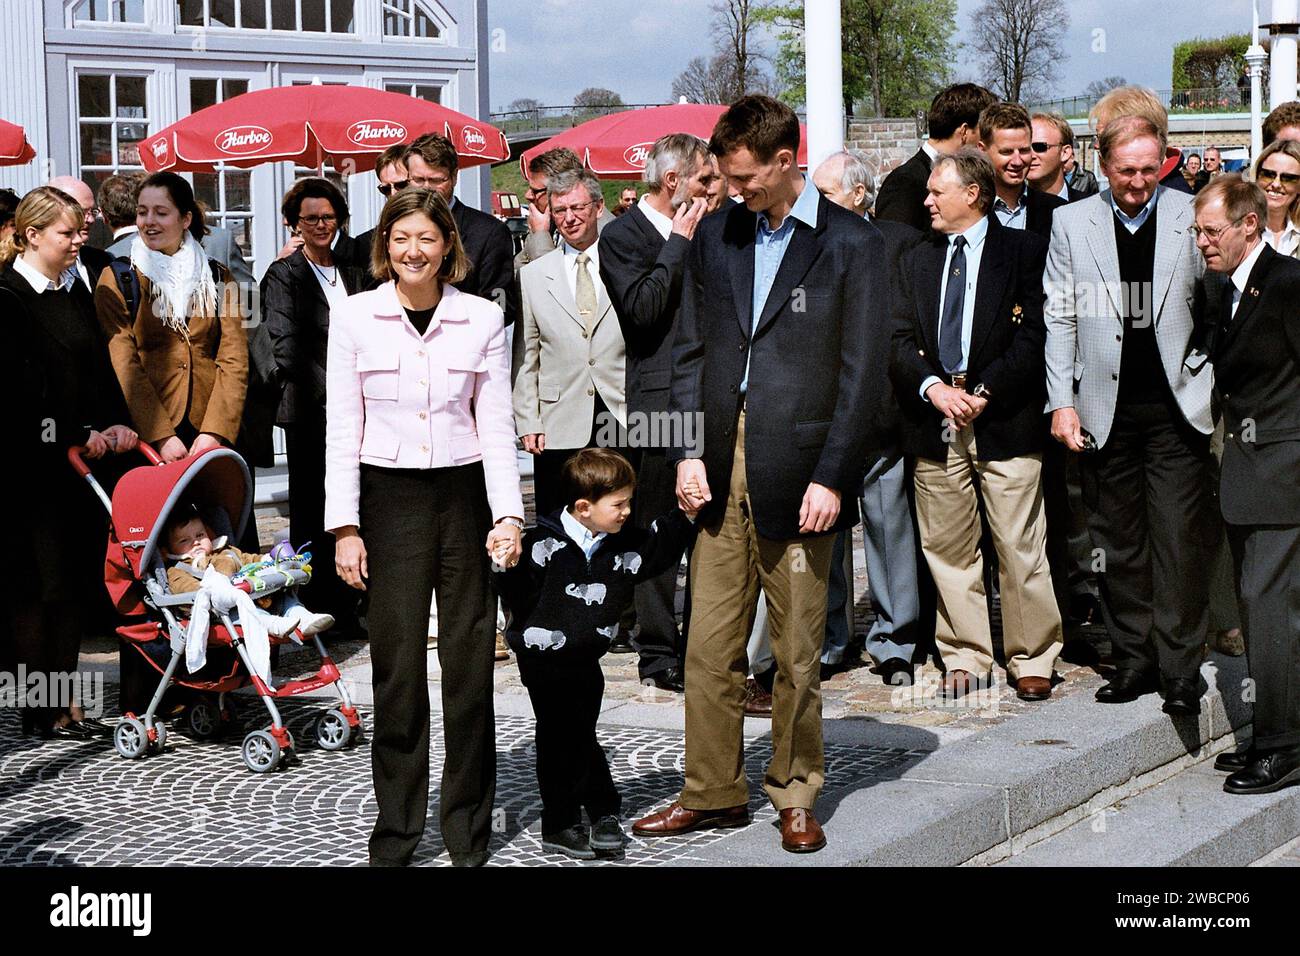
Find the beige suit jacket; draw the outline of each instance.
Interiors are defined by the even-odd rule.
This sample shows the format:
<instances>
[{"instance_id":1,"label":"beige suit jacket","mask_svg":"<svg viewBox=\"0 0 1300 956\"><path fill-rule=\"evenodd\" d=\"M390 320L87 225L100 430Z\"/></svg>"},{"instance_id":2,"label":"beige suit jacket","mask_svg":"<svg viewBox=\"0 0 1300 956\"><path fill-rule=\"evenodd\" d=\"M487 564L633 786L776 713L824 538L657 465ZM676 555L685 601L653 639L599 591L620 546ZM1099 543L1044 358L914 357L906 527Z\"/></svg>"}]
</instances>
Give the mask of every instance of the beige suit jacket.
<instances>
[{"instance_id":1,"label":"beige suit jacket","mask_svg":"<svg viewBox=\"0 0 1300 956\"><path fill-rule=\"evenodd\" d=\"M598 303L594 316L581 317L564 272L562 247L528 264L520 272L522 315L514 334L512 372L514 417L518 436L544 433L546 449L583 448L590 439L597 393L622 425L626 425L625 345L618 319L597 269L592 268Z\"/></svg>"}]
</instances>

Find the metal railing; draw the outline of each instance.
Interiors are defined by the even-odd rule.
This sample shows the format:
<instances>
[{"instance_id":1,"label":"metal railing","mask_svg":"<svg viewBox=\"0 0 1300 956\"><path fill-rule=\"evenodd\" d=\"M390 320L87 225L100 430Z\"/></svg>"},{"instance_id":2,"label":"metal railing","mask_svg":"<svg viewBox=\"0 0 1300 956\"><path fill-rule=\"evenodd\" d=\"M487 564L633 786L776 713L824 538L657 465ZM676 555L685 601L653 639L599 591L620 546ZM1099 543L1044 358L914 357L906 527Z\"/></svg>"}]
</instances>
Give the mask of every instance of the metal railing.
<instances>
[{"instance_id":1,"label":"metal railing","mask_svg":"<svg viewBox=\"0 0 1300 956\"><path fill-rule=\"evenodd\" d=\"M532 109L496 112L490 113L489 122L508 136L515 134L546 131L570 128L598 117L629 110L650 108L665 104L630 104L580 107L570 104L559 106L539 106Z\"/></svg>"},{"instance_id":2,"label":"metal railing","mask_svg":"<svg viewBox=\"0 0 1300 956\"><path fill-rule=\"evenodd\" d=\"M1241 113L1250 111L1250 89L1246 86L1182 90L1169 90L1155 91L1170 115L1218 113ZM1069 119L1084 119L1100 97L1090 96L1077 96L1040 102L1027 105L1031 111L1051 111L1060 113ZM1266 89L1263 93L1263 111L1268 112L1267 93Z\"/></svg>"}]
</instances>

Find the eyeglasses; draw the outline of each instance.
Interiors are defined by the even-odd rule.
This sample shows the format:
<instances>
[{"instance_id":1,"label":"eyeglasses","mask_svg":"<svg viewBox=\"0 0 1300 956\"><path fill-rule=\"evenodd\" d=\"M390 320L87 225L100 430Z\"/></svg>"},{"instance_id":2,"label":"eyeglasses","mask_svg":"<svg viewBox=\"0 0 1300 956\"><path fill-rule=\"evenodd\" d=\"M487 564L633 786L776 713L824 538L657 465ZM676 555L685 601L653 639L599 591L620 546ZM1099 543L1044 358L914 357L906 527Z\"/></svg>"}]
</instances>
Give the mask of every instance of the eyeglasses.
<instances>
[{"instance_id":1,"label":"eyeglasses","mask_svg":"<svg viewBox=\"0 0 1300 956\"><path fill-rule=\"evenodd\" d=\"M525 196L531 200L539 198L547 193L546 187L538 188L529 186L525 191Z\"/></svg>"},{"instance_id":2,"label":"eyeglasses","mask_svg":"<svg viewBox=\"0 0 1300 956\"><path fill-rule=\"evenodd\" d=\"M299 223L309 227L314 228L322 224L331 226L337 223L337 217L333 215L325 215L323 216L303 216L299 218Z\"/></svg>"},{"instance_id":3,"label":"eyeglasses","mask_svg":"<svg viewBox=\"0 0 1300 956\"><path fill-rule=\"evenodd\" d=\"M1192 231L1195 237L1205 236L1211 242L1217 242L1227 230L1241 223L1244 218L1243 216L1220 227L1207 227L1193 226Z\"/></svg>"},{"instance_id":4,"label":"eyeglasses","mask_svg":"<svg viewBox=\"0 0 1300 956\"><path fill-rule=\"evenodd\" d=\"M558 207L552 206L550 209L551 214L554 219L563 219L571 212L578 216L585 215L589 208L595 205L597 201L596 200L564 207Z\"/></svg>"},{"instance_id":5,"label":"eyeglasses","mask_svg":"<svg viewBox=\"0 0 1300 956\"><path fill-rule=\"evenodd\" d=\"M445 185L451 181L450 177L411 177L410 184L418 188L435 189Z\"/></svg>"},{"instance_id":6,"label":"eyeglasses","mask_svg":"<svg viewBox=\"0 0 1300 956\"><path fill-rule=\"evenodd\" d=\"M386 197L390 196L393 191L400 191L406 188L411 184L409 180L401 180L393 184L383 183L378 186L379 191Z\"/></svg>"},{"instance_id":7,"label":"eyeglasses","mask_svg":"<svg viewBox=\"0 0 1300 956\"><path fill-rule=\"evenodd\" d=\"M1256 180L1261 185L1266 185L1275 181L1280 181L1284 186L1294 187L1300 184L1300 174L1292 173L1286 173L1270 168L1263 168L1257 171Z\"/></svg>"},{"instance_id":8,"label":"eyeglasses","mask_svg":"<svg viewBox=\"0 0 1300 956\"><path fill-rule=\"evenodd\" d=\"M1036 153L1041 154L1052 148L1058 148L1064 145L1063 143L1050 144L1045 142L1031 142L1031 149Z\"/></svg>"}]
</instances>

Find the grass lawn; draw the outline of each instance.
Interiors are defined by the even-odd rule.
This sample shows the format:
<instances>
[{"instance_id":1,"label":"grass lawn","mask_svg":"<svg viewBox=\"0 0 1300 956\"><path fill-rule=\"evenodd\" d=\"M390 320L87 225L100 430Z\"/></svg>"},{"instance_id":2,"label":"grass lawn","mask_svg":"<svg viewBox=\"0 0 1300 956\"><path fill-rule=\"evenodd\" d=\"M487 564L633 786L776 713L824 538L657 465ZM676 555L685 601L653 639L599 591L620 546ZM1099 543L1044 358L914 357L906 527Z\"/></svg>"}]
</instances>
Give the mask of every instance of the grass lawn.
<instances>
[{"instance_id":1,"label":"grass lawn","mask_svg":"<svg viewBox=\"0 0 1300 956\"><path fill-rule=\"evenodd\" d=\"M525 196L526 182L523 177L517 159L496 165L492 169L492 191L513 191L519 198L521 203L526 202ZM637 180L601 180L607 209L617 204L619 194L627 185L635 185L638 189L638 196L645 192L644 184Z\"/></svg>"}]
</instances>

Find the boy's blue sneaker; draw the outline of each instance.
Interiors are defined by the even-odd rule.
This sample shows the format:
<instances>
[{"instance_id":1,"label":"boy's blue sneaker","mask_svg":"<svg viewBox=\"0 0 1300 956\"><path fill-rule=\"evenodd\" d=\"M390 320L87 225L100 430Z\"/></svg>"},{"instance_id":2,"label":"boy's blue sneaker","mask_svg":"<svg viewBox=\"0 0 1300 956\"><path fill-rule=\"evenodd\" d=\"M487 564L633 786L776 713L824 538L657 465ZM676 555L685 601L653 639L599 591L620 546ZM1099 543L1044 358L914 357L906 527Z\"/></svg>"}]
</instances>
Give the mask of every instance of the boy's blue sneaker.
<instances>
[{"instance_id":1,"label":"boy's blue sneaker","mask_svg":"<svg viewBox=\"0 0 1300 956\"><path fill-rule=\"evenodd\" d=\"M594 859L596 855L588 838L585 828L577 825L552 834L542 834L542 847L544 851L559 853L577 859Z\"/></svg>"},{"instance_id":2,"label":"boy's blue sneaker","mask_svg":"<svg viewBox=\"0 0 1300 956\"><path fill-rule=\"evenodd\" d=\"M625 843L625 837L618 818L612 815L607 815L599 819L591 828L590 845L594 850L609 851L616 851L622 849Z\"/></svg>"}]
</instances>

